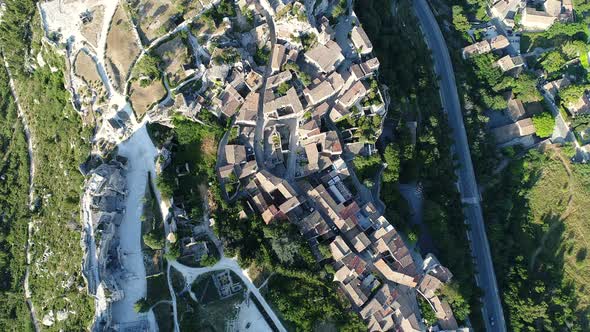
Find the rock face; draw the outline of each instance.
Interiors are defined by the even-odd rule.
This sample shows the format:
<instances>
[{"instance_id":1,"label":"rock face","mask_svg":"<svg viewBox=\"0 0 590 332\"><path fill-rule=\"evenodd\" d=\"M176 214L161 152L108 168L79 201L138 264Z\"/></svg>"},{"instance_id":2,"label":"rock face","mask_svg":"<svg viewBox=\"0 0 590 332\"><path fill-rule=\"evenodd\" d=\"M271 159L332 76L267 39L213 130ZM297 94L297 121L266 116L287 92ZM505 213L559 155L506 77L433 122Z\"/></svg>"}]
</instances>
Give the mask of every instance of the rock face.
<instances>
[{"instance_id":1,"label":"rock face","mask_svg":"<svg viewBox=\"0 0 590 332\"><path fill-rule=\"evenodd\" d=\"M64 310L59 310L61 311L57 311L56 317L58 321L62 321L68 318L69 314L68 311Z\"/></svg>"},{"instance_id":2,"label":"rock face","mask_svg":"<svg viewBox=\"0 0 590 332\"><path fill-rule=\"evenodd\" d=\"M53 310L51 310L43 317L42 322L43 325L49 327L53 325L54 325L55 321Z\"/></svg>"}]
</instances>

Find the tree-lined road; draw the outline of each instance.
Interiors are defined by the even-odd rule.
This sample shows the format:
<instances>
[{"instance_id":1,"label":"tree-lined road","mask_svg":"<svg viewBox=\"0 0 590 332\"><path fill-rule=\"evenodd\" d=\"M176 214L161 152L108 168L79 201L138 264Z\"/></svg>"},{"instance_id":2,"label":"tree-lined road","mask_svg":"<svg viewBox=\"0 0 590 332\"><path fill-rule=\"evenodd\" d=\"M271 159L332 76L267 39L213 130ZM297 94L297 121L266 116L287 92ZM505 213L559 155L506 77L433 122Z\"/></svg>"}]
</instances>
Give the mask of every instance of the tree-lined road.
<instances>
[{"instance_id":1,"label":"tree-lined road","mask_svg":"<svg viewBox=\"0 0 590 332\"><path fill-rule=\"evenodd\" d=\"M464 214L470 226L468 233L472 252L476 262L477 274L476 279L480 288L484 291L483 302L484 322L488 331L497 331L502 332L506 331L505 322L490 251L485 229L480 201L480 196L471 160L469 147L462 116L461 106L458 95L453 68L448 49L441 31L433 14L426 0L413 0L414 7L427 43L433 54L435 70L439 77L441 100L445 111L448 115L449 124L451 128L454 141L454 150L458 158L459 165L458 174L459 188L464 209Z\"/></svg>"}]
</instances>

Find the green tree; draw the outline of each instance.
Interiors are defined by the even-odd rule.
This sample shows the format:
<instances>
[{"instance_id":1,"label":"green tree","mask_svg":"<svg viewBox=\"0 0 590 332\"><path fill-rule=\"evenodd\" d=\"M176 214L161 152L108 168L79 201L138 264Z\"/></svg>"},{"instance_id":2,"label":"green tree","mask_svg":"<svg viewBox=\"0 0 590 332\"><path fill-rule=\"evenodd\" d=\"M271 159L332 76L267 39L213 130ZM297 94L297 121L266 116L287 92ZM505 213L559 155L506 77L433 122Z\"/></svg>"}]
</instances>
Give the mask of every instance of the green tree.
<instances>
[{"instance_id":1,"label":"green tree","mask_svg":"<svg viewBox=\"0 0 590 332\"><path fill-rule=\"evenodd\" d=\"M494 86L500 82L503 76L502 71L495 65L496 59L493 54L488 53L488 54L477 55L470 60L473 64L475 68L475 72L478 79L486 83L490 86Z\"/></svg>"},{"instance_id":2,"label":"green tree","mask_svg":"<svg viewBox=\"0 0 590 332\"><path fill-rule=\"evenodd\" d=\"M467 32L470 28L471 26L467 18L464 14L463 12L463 8L460 6L456 5L452 7L453 24L456 30L461 32L463 33Z\"/></svg>"},{"instance_id":3,"label":"green tree","mask_svg":"<svg viewBox=\"0 0 590 332\"><path fill-rule=\"evenodd\" d=\"M536 86L538 79L533 73L529 72L524 72L519 75L516 79L512 77L506 77L498 84L494 88L494 90L499 91L506 89L512 89L513 93L515 94L516 98L520 99L523 103L527 103L541 101L543 98Z\"/></svg>"},{"instance_id":4,"label":"green tree","mask_svg":"<svg viewBox=\"0 0 590 332\"><path fill-rule=\"evenodd\" d=\"M277 88L276 92L281 96L283 96L287 94L287 92L290 88L291 87L289 83L285 82L282 82Z\"/></svg>"},{"instance_id":5,"label":"green tree","mask_svg":"<svg viewBox=\"0 0 590 332\"><path fill-rule=\"evenodd\" d=\"M568 105L577 102L590 87L587 83L586 85L571 85L567 87L560 90L558 94L563 104Z\"/></svg>"},{"instance_id":6,"label":"green tree","mask_svg":"<svg viewBox=\"0 0 590 332\"><path fill-rule=\"evenodd\" d=\"M569 41L565 43L561 46L561 51L564 55L566 57L569 59L573 59L578 57L586 52L587 48L586 44L582 41L577 40L573 41Z\"/></svg>"},{"instance_id":7,"label":"green tree","mask_svg":"<svg viewBox=\"0 0 590 332\"><path fill-rule=\"evenodd\" d=\"M419 306L422 317L427 323L428 327L429 326L435 325L438 320L436 316L436 314L426 299L424 299L421 295L417 296Z\"/></svg>"},{"instance_id":8,"label":"green tree","mask_svg":"<svg viewBox=\"0 0 590 332\"><path fill-rule=\"evenodd\" d=\"M135 312L139 313L143 313L147 312L150 308L150 306L146 298L144 297L145 298L141 298L134 304L134 308Z\"/></svg>"},{"instance_id":9,"label":"green tree","mask_svg":"<svg viewBox=\"0 0 590 332\"><path fill-rule=\"evenodd\" d=\"M533 116L533 123L536 130L536 135L542 138L550 137L553 132L555 124L555 120L550 112L545 111L545 112L540 113Z\"/></svg>"},{"instance_id":10,"label":"green tree","mask_svg":"<svg viewBox=\"0 0 590 332\"><path fill-rule=\"evenodd\" d=\"M566 64L566 60L561 52L557 50L553 50L546 54L541 62L541 64L546 71L551 74L559 71Z\"/></svg>"},{"instance_id":11,"label":"green tree","mask_svg":"<svg viewBox=\"0 0 590 332\"><path fill-rule=\"evenodd\" d=\"M219 260L215 255L211 255L207 254L203 256L200 261L201 266L212 266L216 264Z\"/></svg>"},{"instance_id":12,"label":"green tree","mask_svg":"<svg viewBox=\"0 0 590 332\"><path fill-rule=\"evenodd\" d=\"M145 55L138 61L133 69L133 74L134 78L147 78L151 82L156 79L160 77L161 73L159 68L159 64L161 61L159 57L151 53Z\"/></svg>"},{"instance_id":13,"label":"green tree","mask_svg":"<svg viewBox=\"0 0 590 332\"><path fill-rule=\"evenodd\" d=\"M143 235L143 240L145 244L149 247L154 250L160 250L164 248L164 239L163 234L161 231L155 230L151 230L151 231Z\"/></svg>"},{"instance_id":14,"label":"green tree","mask_svg":"<svg viewBox=\"0 0 590 332\"><path fill-rule=\"evenodd\" d=\"M465 321L467 319L470 312L470 306L463 296L460 291L459 286L455 281L451 283L446 285L441 289L441 293L444 298L450 305L457 320L461 321Z\"/></svg>"},{"instance_id":15,"label":"green tree","mask_svg":"<svg viewBox=\"0 0 590 332\"><path fill-rule=\"evenodd\" d=\"M386 148L383 154L384 159L387 164L387 168L383 172L383 182L388 183L393 182L397 182L399 178L400 165L399 148L396 144L389 144Z\"/></svg>"}]
</instances>

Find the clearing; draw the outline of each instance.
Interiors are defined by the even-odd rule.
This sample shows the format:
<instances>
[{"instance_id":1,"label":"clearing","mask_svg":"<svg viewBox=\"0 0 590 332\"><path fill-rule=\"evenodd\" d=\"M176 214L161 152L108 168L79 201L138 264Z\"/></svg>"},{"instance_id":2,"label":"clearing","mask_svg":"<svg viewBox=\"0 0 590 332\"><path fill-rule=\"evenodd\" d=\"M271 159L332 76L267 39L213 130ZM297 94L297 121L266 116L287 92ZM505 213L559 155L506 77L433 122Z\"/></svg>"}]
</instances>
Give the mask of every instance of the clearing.
<instances>
[{"instance_id":1,"label":"clearing","mask_svg":"<svg viewBox=\"0 0 590 332\"><path fill-rule=\"evenodd\" d=\"M120 92L124 91L126 82L130 72L132 65L141 52L141 45L138 44L132 24L123 6L119 5L116 10L111 23L107 37L106 64L108 74L115 89Z\"/></svg>"},{"instance_id":2,"label":"clearing","mask_svg":"<svg viewBox=\"0 0 590 332\"><path fill-rule=\"evenodd\" d=\"M196 16L203 8L202 3L208 4L211 1L167 0L136 0L130 2L130 7L134 20L137 24L140 36L144 44L148 45L158 38L173 30L183 21Z\"/></svg>"},{"instance_id":3,"label":"clearing","mask_svg":"<svg viewBox=\"0 0 590 332\"><path fill-rule=\"evenodd\" d=\"M539 179L529 194L530 206L535 222L540 223L548 219L552 221L540 253L541 257L551 255L557 247L559 252L563 252L563 260L565 277L566 281L573 281L579 298L579 308L587 307L590 303L590 294L585 286L590 282L590 261L587 257L588 243L590 236L590 213L587 208L590 204L590 182L588 178L590 170L586 165L571 165L569 161L561 157L561 152L555 151L547 151L551 159L543 165L543 169ZM563 231L556 231L562 227L556 227L555 223L563 224ZM547 261L546 257L540 261Z\"/></svg>"}]
</instances>

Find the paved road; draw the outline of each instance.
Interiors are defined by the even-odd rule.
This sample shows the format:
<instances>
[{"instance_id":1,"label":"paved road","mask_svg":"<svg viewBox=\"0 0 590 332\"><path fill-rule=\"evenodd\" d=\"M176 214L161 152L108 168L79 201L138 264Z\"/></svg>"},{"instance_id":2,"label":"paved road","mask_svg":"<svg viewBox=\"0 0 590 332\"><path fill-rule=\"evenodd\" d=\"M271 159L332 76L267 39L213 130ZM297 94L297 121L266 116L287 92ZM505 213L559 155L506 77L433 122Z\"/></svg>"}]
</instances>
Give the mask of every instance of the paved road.
<instances>
[{"instance_id":1,"label":"paved road","mask_svg":"<svg viewBox=\"0 0 590 332\"><path fill-rule=\"evenodd\" d=\"M427 42L432 51L435 64L435 69L440 79L440 89L441 99L445 110L448 114L449 124L453 131L454 146L460 165L458 171L459 187L464 208L464 214L470 226L469 234L472 253L475 259L478 273L476 279L484 292L483 301L483 311L486 330L491 331L506 331L504 317L497 285L490 251L485 229L480 201L480 196L473 169L468 142L463 122L461 107L457 91L451 59L441 31L431 10L426 0L414 0L413 4ZM490 317L495 319L495 327L490 325Z\"/></svg>"}]
</instances>

